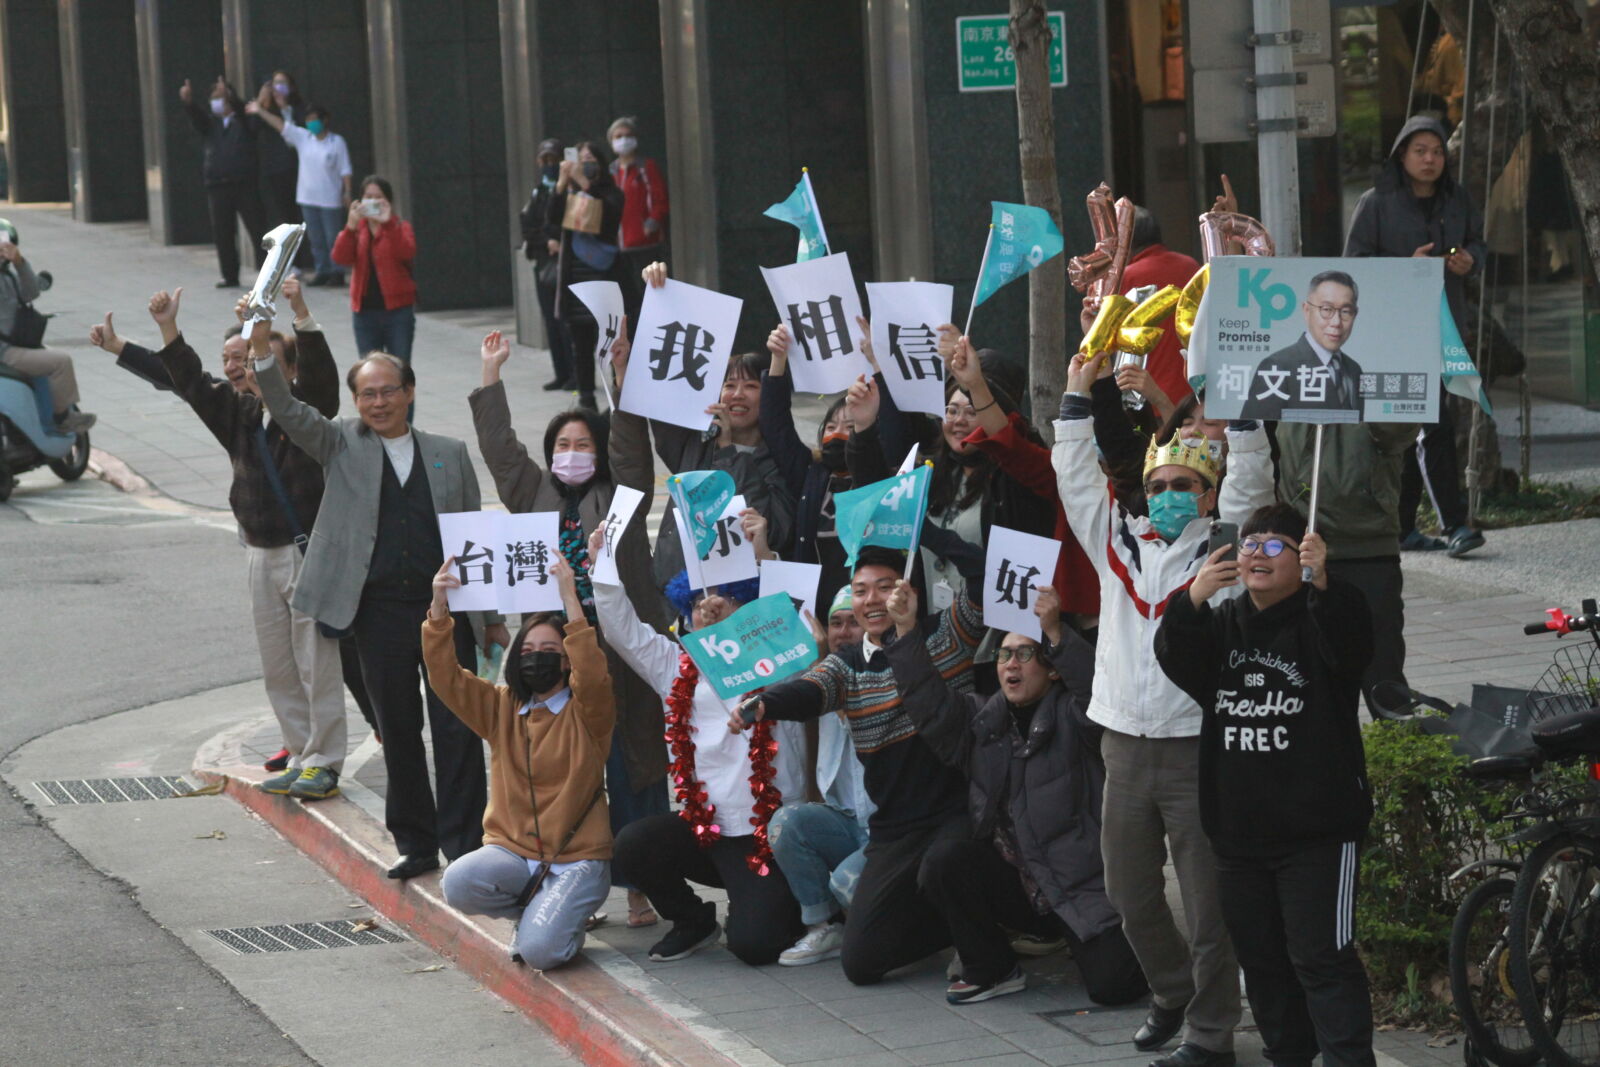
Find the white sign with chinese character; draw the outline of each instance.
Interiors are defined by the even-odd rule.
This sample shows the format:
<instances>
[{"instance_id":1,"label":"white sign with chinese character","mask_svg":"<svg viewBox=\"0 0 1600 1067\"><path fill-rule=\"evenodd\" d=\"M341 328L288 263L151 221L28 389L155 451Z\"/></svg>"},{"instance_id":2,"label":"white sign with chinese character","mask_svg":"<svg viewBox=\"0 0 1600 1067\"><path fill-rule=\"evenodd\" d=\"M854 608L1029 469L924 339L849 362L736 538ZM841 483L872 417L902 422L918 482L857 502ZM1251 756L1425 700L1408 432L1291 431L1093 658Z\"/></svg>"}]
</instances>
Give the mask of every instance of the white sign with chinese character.
<instances>
[{"instance_id":1,"label":"white sign with chinese character","mask_svg":"<svg viewBox=\"0 0 1600 1067\"><path fill-rule=\"evenodd\" d=\"M711 421L705 409L718 400L742 307L741 299L670 279L663 286L646 288L618 407L623 411L697 430L705 430Z\"/></svg>"},{"instance_id":2,"label":"white sign with chinese character","mask_svg":"<svg viewBox=\"0 0 1600 1067\"><path fill-rule=\"evenodd\" d=\"M989 529L983 595L984 623L1002 632L1021 632L1037 640L1041 638L1041 626L1034 612L1037 587L1052 585L1061 545L1055 540L992 525Z\"/></svg>"},{"instance_id":3,"label":"white sign with chinese character","mask_svg":"<svg viewBox=\"0 0 1600 1067\"><path fill-rule=\"evenodd\" d=\"M1366 258L1229 257L1213 258L1205 297L1190 342L1191 368L1205 374L1207 418L1320 423L1394 422L1427 424L1438 421L1442 352L1439 312L1444 268L1440 257Z\"/></svg>"},{"instance_id":4,"label":"white sign with chinese character","mask_svg":"<svg viewBox=\"0 0 1600 1067\"><path fill-rule=\"evenodd\" d=\"M831 255L761 271L789 337L788 361L795 391L825 394L846 390L859 376L873 373L860 347L858 319L863 313L846 252Z\"/></svg>"},{"instance_id":5,"label":"white sign with chinese character","mask_svg":"<svg viewBox=\"0 0 1600 1067\"><path fill-rule=\"evenodd\" d=\"M761 561L759 575L760 582L759 595L763 597L775 593L786 593L799 612L810 612L814 618L817 608L817 599L822 571L822 564L787 561L774 559Z\"/></svg>"},{"instance_id":6,"label":"white sign with chinese character","mask_svg":"<svg viewBox=\"0 0 1600 1067\"><path fill-rule=\"evenodd\" d=\"M938 352L938 327L951 321L953 287L947 284L926 282L865 283L871 314L872 346L894 402L902 411L926 413L942 417L946 406L944 387L947 370Z\"/></svg>"},{"instance_id":7,"label":"white sign with chinese character","mask_svg":"<svg viewBox=\"0 0 1600 1067\"><path fill-rule=\"evenodd\" d=\"M453 558L452 568L461 585L448 591L448 602L452 611L493 610L505 614L563 610L558 581L549 567L559 552L559 512L511 513L493 511L440 513L440 536L446 558Z\"/></svg>"},{"instance_id":8,"label":"white sign with chinese character","mask_svg":"<svg viewBox=\"0 0 1600 1067\"><path fill-rule=\"evenodd\" d=\"M596 363L597 376L607 397L609 407L616 407L611 394L611 377L609 371L610 351L622 328L624 305L622 290L618 282L601 280L575 283L569 286L569 291L580 300L593 316L598 327L596 348L592 355Z\"/></svg>"},{"instance_id":9,"label":"white sign with chinese character","mask_svg":"<svg viewBox=\"0 0 1600 1067\"><path fill-rule=\"evenodd\" d=\"M593 580L604 584L621 584L616 558L617 547L632 517L645 497L643 492L627 486L619 485L615 487L611 506L602 524L604 534L599 554L591 560Z\"/></svg>"},{"instance_id":10,"label":"white sign with chinese character","mask_svg":"<svg viewBox=\"0 0 1600 1067\"><path fill-rule=\"evenodd\" d=\"M691 588L696 590L720 586L758 576L759 566L753 547L745 536L740 520L740 513L748 507L743 495L735 495L716 524L716 539L705 559L696 559L695 544L679 510L674 507L673 514L679 535Z\"/></svg>"}]
</instances>

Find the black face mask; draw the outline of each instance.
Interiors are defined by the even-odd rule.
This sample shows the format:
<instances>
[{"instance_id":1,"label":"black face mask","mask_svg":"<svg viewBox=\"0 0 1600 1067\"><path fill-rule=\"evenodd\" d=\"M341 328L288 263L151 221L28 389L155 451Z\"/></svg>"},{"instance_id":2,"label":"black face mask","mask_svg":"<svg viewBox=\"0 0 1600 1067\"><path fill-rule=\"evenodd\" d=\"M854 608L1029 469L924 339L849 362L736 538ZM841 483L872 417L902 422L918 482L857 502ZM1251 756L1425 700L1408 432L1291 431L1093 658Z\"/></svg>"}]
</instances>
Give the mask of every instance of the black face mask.
<instances>
[{"instance_id":1,"label":"black face mask","mask_svg":"<svg viewBox=\"0 0 1600 1067\"><path fill-rule=\"evenodd\" d=\"M820 451L821 462L833 473L844 473L848 467L846 457L847 439L837 438L824 441L821 446Z\"/></svg>"},{"instance_id":2,"label":"black face mask","mask_svg":"<svg viewBox=\"0 0 1600 1067\"><path fill-rule=\"evenodd\" d=\"M596 180L600 174L600 165L595 162L587 162L582 165L582 172L585 179L591 181Z\"/></svg>"},{"instance_id":3,"label":"black face mask","mask_svg":"<svg viewBox=\"0 0 1600 1067\"><path fill-rule=\"evenodd\" d=\"M530 695L546 693L556 688L561 681L563 673L561 662L561 653L550 651L537 651L522 654L519 670L519 678L526 692Z\"/></svg>"}]
</instances>

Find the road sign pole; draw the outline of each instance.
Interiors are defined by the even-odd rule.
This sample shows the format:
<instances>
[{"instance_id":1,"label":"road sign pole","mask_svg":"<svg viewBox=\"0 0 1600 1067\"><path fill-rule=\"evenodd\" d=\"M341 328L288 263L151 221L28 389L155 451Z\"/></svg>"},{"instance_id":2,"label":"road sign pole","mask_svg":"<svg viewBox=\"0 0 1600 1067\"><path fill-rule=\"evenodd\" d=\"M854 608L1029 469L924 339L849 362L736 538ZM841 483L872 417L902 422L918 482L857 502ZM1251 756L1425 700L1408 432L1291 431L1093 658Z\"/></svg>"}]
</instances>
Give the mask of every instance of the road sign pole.
<instances>
[{"instance_id":1,"label":"road sign pole","mask_svg":"<svg viewBox=\"0 0 1600 1067\"><path fill-rule=\"evenodd\" d=\"M1256 116L1252 129L1258 140L1258 165L1261 205L1261 220L1272 235L1280 255L1298 256L1300 252L1300 219L1297 150L1298 121L1295 100L1294 35L1291 28L1290 0L1253 0Z\"/></svg>"}]
</instances>

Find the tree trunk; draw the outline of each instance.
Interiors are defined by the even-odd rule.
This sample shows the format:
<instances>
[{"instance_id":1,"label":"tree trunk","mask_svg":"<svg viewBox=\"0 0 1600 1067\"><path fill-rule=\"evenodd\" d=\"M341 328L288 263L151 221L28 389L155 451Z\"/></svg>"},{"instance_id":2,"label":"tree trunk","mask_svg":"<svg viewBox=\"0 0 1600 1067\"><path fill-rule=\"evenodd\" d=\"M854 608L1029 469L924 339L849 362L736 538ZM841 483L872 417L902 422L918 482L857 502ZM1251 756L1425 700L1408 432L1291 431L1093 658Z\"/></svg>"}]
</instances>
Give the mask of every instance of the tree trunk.
<instances>
[{"instance_id":1,"label":"tree trunk","mask_svg":"<svg viewBox=\"0 0 1600 1067\"><path fill-rule=\"evenodd\" d=\"M1010 0L1009 42L1015 57L1020 164L1024 203L1047 210L1059 229L1062 223L1049 66L1050 29L1043 0ZM1029 342L1029 375L1033 422L1047 441L1051 438L1049 414L1058 407L1065 383L1066 357L1066 256L1059 254L1028 273L1030 302Z\"/></svg>"}]
</instances>

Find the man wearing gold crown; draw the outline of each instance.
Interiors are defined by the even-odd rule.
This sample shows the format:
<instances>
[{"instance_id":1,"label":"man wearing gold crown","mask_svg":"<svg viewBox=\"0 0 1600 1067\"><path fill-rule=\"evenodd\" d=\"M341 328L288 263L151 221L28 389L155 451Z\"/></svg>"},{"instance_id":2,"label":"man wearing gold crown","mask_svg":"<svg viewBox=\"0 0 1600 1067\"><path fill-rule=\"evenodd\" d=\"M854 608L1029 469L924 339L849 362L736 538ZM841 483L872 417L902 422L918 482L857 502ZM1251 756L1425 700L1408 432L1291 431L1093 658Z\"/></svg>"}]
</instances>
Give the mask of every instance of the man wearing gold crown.
<instances>
[{"instance_id":1,"label":"man wearing gold crown","mask_svg":"<svg viewBox=\"0 0 1600 1067\"><path fill-rule=\"evenodd\" d=\"M1145 506L1117 500L1096 460L1089 388L1097 373L1110 373L1102 354L1076 355L1071 363L1051 455L1068 524L1098 569L1102 599L1092 698L1086 714L1104 728L1102 746L1106 775L1101 844L1107 892L1152 989L1152 1010L1132 1040L1139 1051L1155 1051L1183 1030L1179 1048L1154 1061L1153 1067L1227 1067L1234 1062L1232 1031L1241 1014L1235 957L1217 899L1215 858L1201 824L1198 786L1202 714L1199 706L1164 674L1153 653L1155 635L1169 602L1184 595L1207 557L1212 513L1237 523L1274 498L1269 443L1258 423L1232 423L1228 429L1228 477L1219 487L1217 465L1204 446L1187 445L1178 433L1168 442L1151 442L1143 467ZM1168 840L1184 903L1187 936L1179 932L1166 899L1164 872Z\"/></svg>"}]
</instances>

